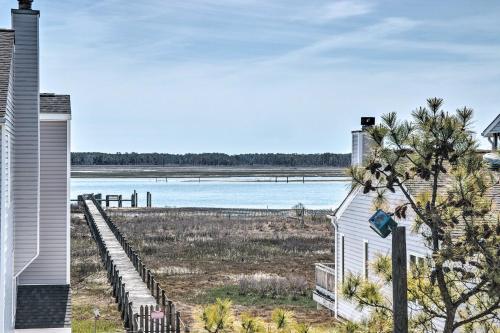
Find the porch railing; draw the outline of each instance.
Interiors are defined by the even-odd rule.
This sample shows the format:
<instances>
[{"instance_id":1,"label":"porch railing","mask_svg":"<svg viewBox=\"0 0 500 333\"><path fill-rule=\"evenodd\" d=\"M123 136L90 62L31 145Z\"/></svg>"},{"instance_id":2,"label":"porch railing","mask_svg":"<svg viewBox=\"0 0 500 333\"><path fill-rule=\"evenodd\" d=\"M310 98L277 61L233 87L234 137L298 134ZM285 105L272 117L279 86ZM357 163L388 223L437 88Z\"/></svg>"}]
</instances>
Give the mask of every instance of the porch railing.
<instances>
[{"instance_id":1,"label":"porch railing","mask_svg":"<svg viewBox=\"0 0 500 333\"><path fill-rule=\"evenodd\" d=\"M318 293L324 296L326 296L334 300L335 298L335 263L315 263L315 276L316 286L315 288Z\"/></svg>"}]
</instances>

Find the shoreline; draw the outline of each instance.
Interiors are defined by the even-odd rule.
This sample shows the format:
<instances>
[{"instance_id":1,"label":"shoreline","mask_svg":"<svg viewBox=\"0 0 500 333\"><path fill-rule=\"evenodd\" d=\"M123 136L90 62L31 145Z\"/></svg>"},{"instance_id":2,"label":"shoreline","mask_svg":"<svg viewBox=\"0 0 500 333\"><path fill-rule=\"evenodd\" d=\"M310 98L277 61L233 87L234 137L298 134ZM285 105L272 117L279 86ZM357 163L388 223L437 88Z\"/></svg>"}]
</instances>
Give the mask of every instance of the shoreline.
<instances>
[{"instance_id":1,"label":"shoreline","mask_svg":"<svg viewBox=\"0 0 500 333\"><path fill-rule=\"evenodd\" d=\"M169 166L72 166L71 174L71 178L173 178L220 178L243 177L274 177L276 181L280 178L301 177L321 177L344 178L348 177L346 168L322 167L249 167L213 167ZM301 179L288 180L300 183ZM309 178L308 181L314 181Z\"/></svg>"}]
</instances>

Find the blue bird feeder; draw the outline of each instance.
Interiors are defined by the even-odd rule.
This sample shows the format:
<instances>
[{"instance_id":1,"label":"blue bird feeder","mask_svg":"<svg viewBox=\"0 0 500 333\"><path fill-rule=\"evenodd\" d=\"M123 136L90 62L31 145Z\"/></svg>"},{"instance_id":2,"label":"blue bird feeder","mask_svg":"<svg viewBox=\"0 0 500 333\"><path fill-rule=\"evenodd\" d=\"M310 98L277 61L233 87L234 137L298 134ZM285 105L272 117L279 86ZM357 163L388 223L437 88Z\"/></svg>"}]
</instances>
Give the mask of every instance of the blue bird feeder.
<instances>
[{"instance_id":1,"label":"blue bird feeder","mask_svg":"<svg viewBox=\"0 0 500 333\"><path fill-rule=\"evenodd\" d=\"M369 219L370 226L377 234L383 238L386 238L397 225L397 223L393 220L389 214L380 209L378 209L374 215Z\"/></svg>"}]
</instances>

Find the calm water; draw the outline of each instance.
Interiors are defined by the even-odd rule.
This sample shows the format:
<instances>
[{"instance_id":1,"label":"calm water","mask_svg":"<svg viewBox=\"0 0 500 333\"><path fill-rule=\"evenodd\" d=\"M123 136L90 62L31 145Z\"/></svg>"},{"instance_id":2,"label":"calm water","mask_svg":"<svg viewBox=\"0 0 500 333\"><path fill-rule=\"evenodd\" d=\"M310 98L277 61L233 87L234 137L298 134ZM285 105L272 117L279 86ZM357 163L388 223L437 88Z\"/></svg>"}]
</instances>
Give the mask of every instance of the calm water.
<instances>
[{"instance_id":1,"label":"calm water","mask_svg":"<svg viewBox=\"0 0 500 333\"><path fill-rule=\"evenodd\" d=\"M198 179L173 179L158 181L154 179L114 179L110 178L90 179L75 178L71 180L71 198L75 199L79 193L123 194L128 200L134 189L138 192L140 205L145 205L145 199L147 190L152 193L153 206L164 207L214 207L237 208L290 208L299 202L303 203L308 209L326 209L336 207L344 198L347 192L349 181L333 181L325 178L320 181L316 181L296 182L275 182L265 178L236 178L202 179L200 183ZM123 205L128 206L129 202Z\"/></svg>"}]
</instances>

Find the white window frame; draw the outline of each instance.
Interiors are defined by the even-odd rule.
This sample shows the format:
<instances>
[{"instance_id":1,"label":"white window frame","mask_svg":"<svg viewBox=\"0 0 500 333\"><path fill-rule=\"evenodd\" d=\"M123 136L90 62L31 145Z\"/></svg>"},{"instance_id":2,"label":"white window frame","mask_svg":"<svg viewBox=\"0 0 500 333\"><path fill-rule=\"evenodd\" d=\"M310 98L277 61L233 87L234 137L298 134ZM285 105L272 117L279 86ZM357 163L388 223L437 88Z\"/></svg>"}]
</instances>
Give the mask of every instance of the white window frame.
<instances>
[{"instance_id":1,"label":"white window frame","mask_svg":"<svg viewBox=\"0 0 500 333\"><path fill-rule=\"evenodd\" d=\"M407 268L408 272L411 272L411 257L415 257L415 264L418 265L421 263L421 264L425 264L425 261L427 256L419 253L413 252L408 252L407 264Z\"/></svg>"}]
</instances>

